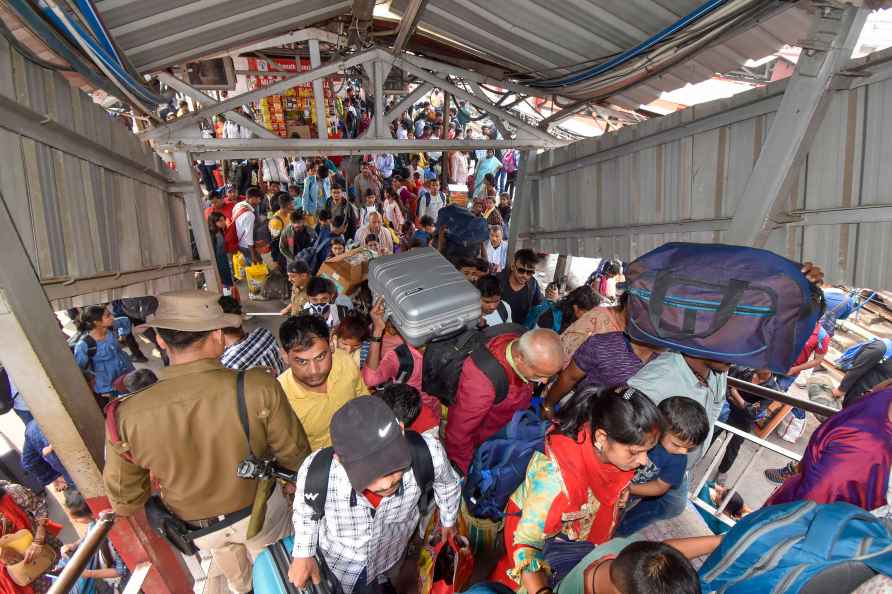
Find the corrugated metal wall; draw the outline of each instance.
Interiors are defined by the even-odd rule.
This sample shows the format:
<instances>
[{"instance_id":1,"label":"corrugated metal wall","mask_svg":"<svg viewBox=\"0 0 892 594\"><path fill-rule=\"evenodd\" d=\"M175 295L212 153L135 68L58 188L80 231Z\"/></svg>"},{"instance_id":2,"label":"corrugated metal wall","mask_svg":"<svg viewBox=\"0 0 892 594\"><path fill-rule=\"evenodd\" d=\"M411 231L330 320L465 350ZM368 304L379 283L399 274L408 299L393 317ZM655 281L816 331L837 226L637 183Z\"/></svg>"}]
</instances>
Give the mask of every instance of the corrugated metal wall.
<instances>
[{"instance_id":1,"label":"corrugated metal wall","mask_svg":"<svg viewBox=\"0 0 892 594\"><path fill-rule=\"evenodd\" d=\"M60 73L47 70L27 61L0 38L0 94L78 134L86 143L97 143L128 160L123 166L146 173L137 179L81 156L77 150L66 151L32 139L17 121L0 122L0 191L41 281L87 279L108 273L143 271L154 268L189 263L192 259L184 199L167 191L167 174L154 152L121 123L112 119L91 97L72 87ZM126 287L53 300L54 308L105 301L120 296L154 293L193 285L192 272L181 266L169 268L171 276L142 281Z\"/></svg>"},{"instance_id":2,"label":"corrugated metal wall","mask_svg":"<svg viewBox=\"0 0 892 594\"><path fill-rule=\"evenodd\" d=\"M542 251L592 257L614 256L628 260L668 241L721 242L769 129L786 84L781 82L728 99L700 105L592 140L538 154L533 173L537 186L531 193L531 231L527 238L521 229L522 243ZM892 55L872 57L872 63L850 89L837 91L786 204L788 212L825 214L875 205L892 205L892 62ZM768 248L796 260L812 260L822 265L831 281L878 288L892 286L892 224L886 210L861 210L863 223L827 224L795 222L773 233ZM873 222L881 211L883 222Z\"/></svg>"}]
</instances>

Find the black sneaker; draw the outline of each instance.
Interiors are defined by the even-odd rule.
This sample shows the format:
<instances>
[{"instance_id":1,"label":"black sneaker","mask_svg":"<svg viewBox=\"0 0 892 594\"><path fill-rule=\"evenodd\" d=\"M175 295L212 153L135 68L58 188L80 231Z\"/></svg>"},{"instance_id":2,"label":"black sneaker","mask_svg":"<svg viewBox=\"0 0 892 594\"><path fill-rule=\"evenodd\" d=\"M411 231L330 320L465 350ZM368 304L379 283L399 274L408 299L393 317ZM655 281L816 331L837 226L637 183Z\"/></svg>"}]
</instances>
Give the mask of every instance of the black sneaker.
<instances>
[{"instance_id":1,"label":"black sneaker","mask_svg":"<svg viewBox=\"0 0 892 594\"><path fill-rule=\"evenodd\" d=\"M776 484L780 484L784 483L786 479L797 474L797 463L792 461L783 467L778 469L766 469L764 472L766 478L771 482Z\"/></svg>"}]
</instances>

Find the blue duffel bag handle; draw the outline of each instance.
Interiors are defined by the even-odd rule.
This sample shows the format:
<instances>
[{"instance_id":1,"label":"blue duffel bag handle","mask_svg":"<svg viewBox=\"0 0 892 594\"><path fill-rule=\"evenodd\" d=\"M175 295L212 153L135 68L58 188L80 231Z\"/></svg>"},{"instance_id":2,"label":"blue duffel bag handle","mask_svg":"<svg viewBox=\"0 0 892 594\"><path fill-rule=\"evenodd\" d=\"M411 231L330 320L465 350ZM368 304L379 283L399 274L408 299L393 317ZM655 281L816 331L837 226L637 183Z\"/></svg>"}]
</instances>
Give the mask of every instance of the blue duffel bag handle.
<instances>
[{"instance_id":1,"label":"blue duffel bag handle","mask_svg":"<svg viewBox=\"0 0 892 594\"><path fill-rule=\"evenodd\" d=\"M749 286L749 282L733 279L729 280L726 288L722 293L722 300L709 327L701 332L695 332L695 323L696 317L690 309L685 314L685 319L683 327L677 330L671 329L665 330L661 320L665 301L669 288L676 283L671 271L659 271L656 276L648 307L648 312L651 323L658 337L665 340L674 339L699 338L706 338L718 331L731 319L745 292Z\"/></svg>"}]
</instances>

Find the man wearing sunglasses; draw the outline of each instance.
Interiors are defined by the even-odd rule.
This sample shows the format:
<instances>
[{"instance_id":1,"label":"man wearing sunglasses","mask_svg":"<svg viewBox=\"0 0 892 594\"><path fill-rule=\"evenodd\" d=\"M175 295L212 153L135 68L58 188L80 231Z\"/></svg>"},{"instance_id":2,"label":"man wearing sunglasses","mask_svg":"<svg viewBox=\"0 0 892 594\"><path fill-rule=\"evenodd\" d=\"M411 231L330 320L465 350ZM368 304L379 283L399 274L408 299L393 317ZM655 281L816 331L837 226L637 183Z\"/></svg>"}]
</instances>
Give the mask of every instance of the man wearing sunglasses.
<instances>
[{"instance_id":1,"label":"man wearing sunglasses","mask_svg":"<svg viewBox=\"0 0 892 594\"><path fill-rule=\"evenodd\" d=\"M497 275L500 284L502 299L509 304L513 323L523 324L532 308L543 301L543 296L534 275L541 258L530 249L522 249L517 251L511 265Z\"/></svg>"}]
</instances>

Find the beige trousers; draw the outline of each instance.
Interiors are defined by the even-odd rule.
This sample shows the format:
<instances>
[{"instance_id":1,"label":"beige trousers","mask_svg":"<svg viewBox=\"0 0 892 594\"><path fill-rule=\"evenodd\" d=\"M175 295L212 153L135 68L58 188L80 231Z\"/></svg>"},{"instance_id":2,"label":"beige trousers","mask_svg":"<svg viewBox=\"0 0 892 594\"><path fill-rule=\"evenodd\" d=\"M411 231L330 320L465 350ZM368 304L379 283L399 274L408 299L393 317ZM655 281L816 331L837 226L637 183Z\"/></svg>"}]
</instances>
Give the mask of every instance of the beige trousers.
<instances>
[{"instance_id":1,"label":"beige trousers","mask_svg":"<svg viewBox=\"0 0 892 594\"><path fill-rule=\"evenodd\" d=\"M238 594L248 593L253 589L252 578L253 560L267 546L278 541L292 532L293 528L291 520L290 507L278 484L269 499L263 528L254 538L245 539L250 518L246 518L218 531L194 540L195 546L202 550L209 550L216 565L226 578L231 592Z\"/></svg>"}]
</instances>

